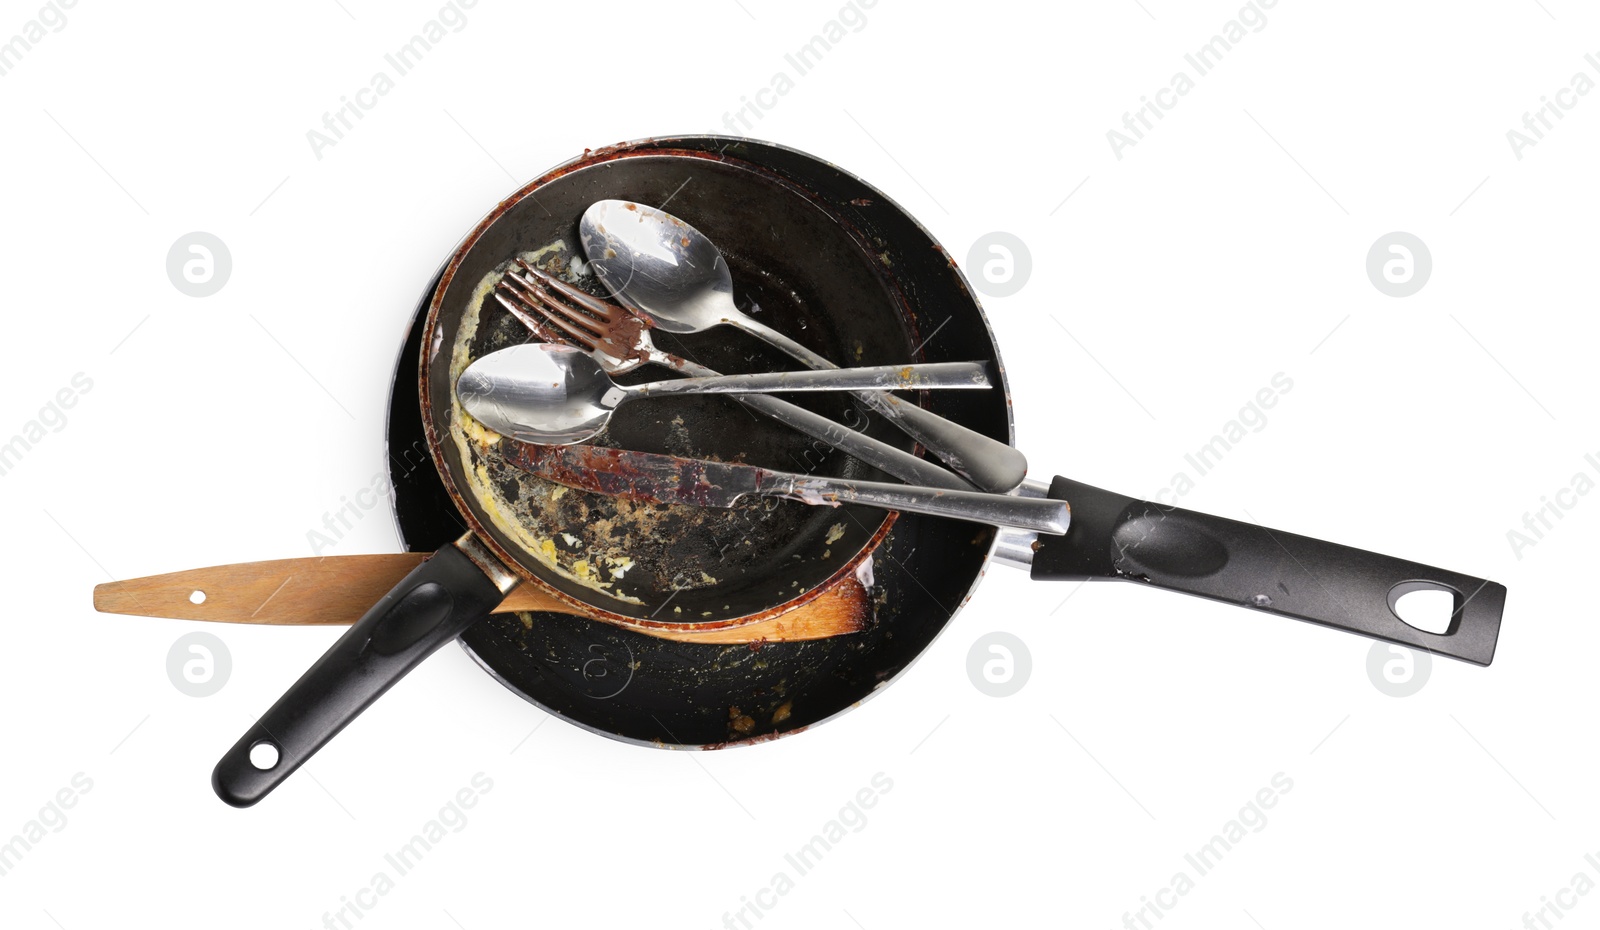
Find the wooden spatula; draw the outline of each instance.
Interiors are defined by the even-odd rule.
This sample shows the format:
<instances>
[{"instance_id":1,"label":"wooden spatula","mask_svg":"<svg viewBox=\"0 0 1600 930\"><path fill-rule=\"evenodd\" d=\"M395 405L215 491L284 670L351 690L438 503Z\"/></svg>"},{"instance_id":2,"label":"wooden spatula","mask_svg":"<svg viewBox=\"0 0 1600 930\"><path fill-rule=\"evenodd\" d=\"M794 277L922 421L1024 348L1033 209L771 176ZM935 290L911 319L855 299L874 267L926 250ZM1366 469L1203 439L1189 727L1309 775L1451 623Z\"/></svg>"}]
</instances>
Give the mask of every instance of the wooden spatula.
<instances>
[{"instance_id":1,"label":"wooden spatula","mask_svg":"<svg viewBox=\"0 0 1600 930\"><path fill-rule=\"evenodd\" d=\"M222 622L276 625L351 625L427 556L423 552L291 559L223 565L105 583L94 588L94 607L104 613ZM703 630L647 629L649 635L685 642L724 644L810 640L857 632L863 628L869 614L866 590L851 577L803 605L769 619L743 625ZM513 590L495 613L539 611L585 616L589 615L528 583Z\"/></svg>"}]
</instances>

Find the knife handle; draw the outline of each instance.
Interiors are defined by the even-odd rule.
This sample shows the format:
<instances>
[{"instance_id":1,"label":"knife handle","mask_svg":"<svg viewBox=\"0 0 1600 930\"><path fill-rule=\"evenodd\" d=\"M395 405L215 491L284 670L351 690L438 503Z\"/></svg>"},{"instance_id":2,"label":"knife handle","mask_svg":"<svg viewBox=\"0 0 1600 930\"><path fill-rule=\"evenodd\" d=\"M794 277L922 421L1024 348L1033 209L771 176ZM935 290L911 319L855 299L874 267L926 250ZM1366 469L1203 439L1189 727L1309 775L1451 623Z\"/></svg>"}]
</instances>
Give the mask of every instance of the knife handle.
<instances>
[{"instance_id":1,"label":"knife handle","mask_svg":"<svg viewBox=\"0 0 1600 930\"><path fill-rule=\"evenodd\" d=\"M959 491L876 482L856 481L767 471L760 480L757 493L797 500L810 504L829 504L849 503L1029 530L1044 534L1059 535L1067 532L1070 521L1070 509L1066 500L1022 497L973 491Z\"/></svg>"}]
</instances>

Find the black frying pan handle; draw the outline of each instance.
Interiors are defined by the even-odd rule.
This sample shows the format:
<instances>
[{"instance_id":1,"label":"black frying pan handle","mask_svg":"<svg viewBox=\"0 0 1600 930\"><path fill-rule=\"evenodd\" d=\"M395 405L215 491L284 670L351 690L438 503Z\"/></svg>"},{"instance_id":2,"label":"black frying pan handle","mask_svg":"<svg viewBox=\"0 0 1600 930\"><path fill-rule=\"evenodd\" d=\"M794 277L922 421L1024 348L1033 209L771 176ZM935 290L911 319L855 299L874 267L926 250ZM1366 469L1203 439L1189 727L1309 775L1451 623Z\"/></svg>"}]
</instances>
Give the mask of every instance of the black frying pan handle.
<instances>
[{"instance_id":1,"label":"black frying pan handle","mask_svg":"<svg viewBox=\"0 0 1600 930\"><path fill-rule=\"evenodd\" d=\"M489 615L515 583L502 567L498 581L459 547L471 544L464 539L426 559L349 629L260 719L222 758L212 773L213 788L223 801L236 807L249 807L263 798L403 676L477 620ZM277 763L264 770L249 759L253 749L264 742L277 749Z\"/></svg>"},{"instance_id":2,"label":"black frying pan handle","mask_svg":"<svg viewBox=\"0 0 1600 930\"><path fill-rule=\"evenodd\" d=\"M1506 593L1504 585L1338 544L1136 499L1057 476L1048 496L1070 502L1072 523L1066 536L1039 536L1030 574L1040 580L1123 579L1280 614L1483 665L1493 659ZM1393 606L1402 594L1424 589L1445 590L1454 595L1455 608L1445 633L1433 634L1411 626L1400 619Z\"/></svg>"}]
</instances>

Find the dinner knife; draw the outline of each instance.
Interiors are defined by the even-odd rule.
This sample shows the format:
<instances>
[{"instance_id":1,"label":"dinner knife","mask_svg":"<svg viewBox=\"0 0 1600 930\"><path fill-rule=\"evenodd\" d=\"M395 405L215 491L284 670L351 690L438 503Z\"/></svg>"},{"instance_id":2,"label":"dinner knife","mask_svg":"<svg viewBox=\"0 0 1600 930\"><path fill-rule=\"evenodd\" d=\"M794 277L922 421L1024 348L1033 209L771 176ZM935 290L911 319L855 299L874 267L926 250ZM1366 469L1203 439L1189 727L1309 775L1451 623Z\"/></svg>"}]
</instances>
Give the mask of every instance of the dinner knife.
<instances>
[{"instance_id":1,"label":"dinner knife","mask_svg":"<svg viewBox=\"0 0 1600 930\"><path fill-rule=\"evenodd\" d=\"M834 478L777 471L745 464L702 460L587 445L558 446L540 445L501 438L504 460L530 473L571 488L646 502L728 508L747 496L787 498L813 505L835 506L848 503L1024 529L1052 535L1064 535L1071 519L1067 501Z\"/></svg>"}]
</instances>

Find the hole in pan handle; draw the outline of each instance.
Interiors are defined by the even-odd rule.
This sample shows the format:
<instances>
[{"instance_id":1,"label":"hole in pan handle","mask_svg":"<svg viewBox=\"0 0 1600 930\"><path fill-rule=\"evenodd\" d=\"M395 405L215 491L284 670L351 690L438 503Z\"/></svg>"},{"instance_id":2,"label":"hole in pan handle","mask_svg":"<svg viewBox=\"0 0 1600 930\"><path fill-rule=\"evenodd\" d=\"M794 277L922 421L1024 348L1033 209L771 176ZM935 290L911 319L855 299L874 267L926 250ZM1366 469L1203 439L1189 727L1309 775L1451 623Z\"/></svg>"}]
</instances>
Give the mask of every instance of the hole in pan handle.
<instances>
[{"instance_id":1,"label":"hole in pan handle","mask_svg":"<svg viewBox=\"0 0 1600 930\"><path fill-rule=\"evenodd\" d=\"M428 656L497 607L517 581L469 534L421 563L327 650L220 760L212 775L213 788L222 800L236 807L249 807L268 794L381 695Z\"/></svg>"},{"instance_id":2,"label":"hole in pan handle","mask_svg":"<svg viewBox=\"0 0 1600 930\"><path fill-rule=\"evenodd\" d=\"M1040 580L1129 580L1287 616L1487 666L1493 658L1506 596L1504 585L1426 565L1246 523L1135 499L1057 476L1050 487L1049 497L1070 501L1073 521L1065 537L1040 536L1032 560L1031 577ZM1455 605L1444 633L1433 633L1411 626L1398 617L1394 605L1401 595L1420 589L1448 590Z\"/></svg>"}]
</instances>

